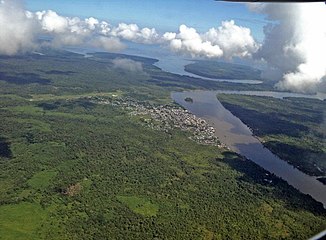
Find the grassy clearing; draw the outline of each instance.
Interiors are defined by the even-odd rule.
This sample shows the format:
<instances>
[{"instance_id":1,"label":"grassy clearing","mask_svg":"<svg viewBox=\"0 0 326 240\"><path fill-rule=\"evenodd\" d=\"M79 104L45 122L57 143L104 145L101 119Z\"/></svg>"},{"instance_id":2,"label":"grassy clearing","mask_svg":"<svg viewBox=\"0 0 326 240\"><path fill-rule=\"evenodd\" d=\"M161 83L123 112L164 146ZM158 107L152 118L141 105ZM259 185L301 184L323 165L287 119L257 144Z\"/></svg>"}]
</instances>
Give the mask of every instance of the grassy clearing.
<instances>
[{"instance_id":1,"label":"grassy clearing","mask_svg":"<svg viewBox=\"0 0 326 240\"><path fill-rule=\"evenodd\" d=\"M37 173L32 177L32 178L28 180L28 184L33 188L37 190L39 189L42 190L46 189L49 185L52 179L56 176L57 172L55 171L42 171Z\"/></svg>"},{"instance_id":2,"label":"grassy clearing","mask_svg":"<svg viewBox=\"0 0 326 240\"><path fill-rule=\"evenodd\" d=\"M158 205L152 203L144 198L139 197L135 196L117 196L117 198L120 202L125 204L127 205L129 209L138 214L148 217L156 216L159 209Z\"/></svg>"},{"instance_id":3,"label":"grassy clearing","mask_svg":"<svg viewBox=\"0 0 326 240\"><path fill-rule=\"evenodd\" d=\"M5 240L9 239L22 240L32 240L39 239L38 231L42 223L46 217L46 210L42 209L40 205L33 203L29 203L23 202L18 204L6 205L0 207L0 239Z\"/></svg>"}]
</instances>

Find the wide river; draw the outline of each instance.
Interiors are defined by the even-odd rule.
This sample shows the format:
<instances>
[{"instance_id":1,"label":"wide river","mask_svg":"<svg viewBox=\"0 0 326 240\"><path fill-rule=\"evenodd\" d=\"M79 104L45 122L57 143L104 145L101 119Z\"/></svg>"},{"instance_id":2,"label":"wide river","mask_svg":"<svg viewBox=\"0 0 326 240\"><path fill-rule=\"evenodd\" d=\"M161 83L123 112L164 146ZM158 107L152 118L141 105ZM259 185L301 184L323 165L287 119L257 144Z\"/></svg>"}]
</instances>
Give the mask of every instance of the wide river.
<instances>
[{"instance_id":1,"label":"wide river","mask_svg":"<svg viewBox=\"0 0 326 240\"><path fill-rule=\"evenodd\" d=\"M301 97L322 99L326 99L326 94L308 95L278 92L236 91L190 91L188 92L175 92L170 95L175 101L199 117L207 120L216 130L216 134L220 141L229 147L234 151L246 157L265 169L283 179L291 185L303 193L311 195L316 200L322 203L326 209L326 187L314 177L307 175L290 165L273 154L263 146L261 142L254 136L249 128L230 112L224 108L217 98L218 93L240 94L264 96L270 96L278 98L289 97ZM163 70L172 73L194 77L212 81L224 81L236 83L241 83L258 84L262 81L252 80L239 80L219 79L205 78L185 71L183 67L193 61L178 58L174 56L171 57L163 54L159 61L154 64ZM193 103L189 103L184 100L187 96L193 98Z\"/></svg>"},{"instance_id":2,"label":"wide river","mask_svg":"<svg viewBox=\"0 0 326 240\"><path fill-rule=\"evenodd\" d=\"M178 57L170 55L166 55L168 56L161 57L160 56L159 61L154 64L156 66L160 68L164 71L165 71L176 74L181 75L197 78L200 78L205 80L223 82L239 83L246 84L260 84L263 82L259 80L254 80L244 79L238 80L228 79L210 78L201 76L185 71L185 65L187 65L192 63L195 61L185 59Z\"/></svg>"},{"instance_id":3,"label":"wide river","mask_svg":"<svg viewBox=\"0 0 326 240\"><path fill-rule=\"evenodd\" d=\"M278 98L289 97L305 97L323 99L326 97L324 94L314 95L309 95L279 92L231 91L190 91L188 92L173 92L171 96L173 100L197 116L207 120L216 130L216 136L227 146L232 150L246 157L265 169L281 178L303 193L311 195L316 200L322 203L326 208L326 186L324 185L314 177L308 175L300 171L275 155L266 148L263 145L252 133L250 129L238 118L222 106L217 97L218 93L227 93L264 96L270 96ZM184 101L188 97L193 98L193 103Z\"/></svg>"}]
</instances>

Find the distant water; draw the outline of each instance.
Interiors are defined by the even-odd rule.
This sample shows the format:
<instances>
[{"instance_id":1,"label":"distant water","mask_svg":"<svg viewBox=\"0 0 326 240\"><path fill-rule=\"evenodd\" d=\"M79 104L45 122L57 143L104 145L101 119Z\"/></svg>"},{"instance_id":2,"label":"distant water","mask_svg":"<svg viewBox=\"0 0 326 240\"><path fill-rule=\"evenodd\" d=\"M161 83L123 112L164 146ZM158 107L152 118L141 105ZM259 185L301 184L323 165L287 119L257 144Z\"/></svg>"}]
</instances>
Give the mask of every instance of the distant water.
<instances>
[{"instance_id":1,"label":"distant water","mask_svg":"<svg viewBox=\"0 0 326 240\"><path fill-rule=\"evenodd\" d=\"M169 56L160 57L158 63L157 61L154 65L160 68L164 71L169 72L176 74L181 75L197 78L200 78L205 80L223 82L239 83L246 84L260 84L263 82L259 80L251 80L243 79L245 80L224 79L212 78L204 77L185 71L185 66L194 62L195 61L184 59L178 56L169 55Z\"/></svg>"},{"instance_id":2,"label":"distant water","mask_svg":"<svg viewBox=\"0 0 326 240\"><path fill-rule=\"evenodd\" d=\"M154 46L140 46L137 44L131 44L131 47L130 47L120 53L131 55L135 55L144 57L153 58L159 60L154 65L158 67L164 71L176 74L212 81L225 82L237 83L248 84L260 84L263 82L259 80L249 80L245 79L243 80L221 79L204 77L185 71L184 67L189 64L193 63L195 61L191 60L185 59L177 55L175 55L163 49L158 48ZM82 54L86 57L91 57L90 53L98 52L102 52L103 50L99 48L81 47L66 47L65 50L76 53Z\"/></svg>"},{"instance_id":3,"label":"distant water","mask_svg":"<svg viewBox=\"0 0 326 240\"><path fill-rule=\"evenodd\" d=\"M219 93L232 94L246 95L253 96L259 96L272 97L280 99L287 98L287 97L302 98L317 99L322 100L326 99L326 93L317 92L316 94L310 94L312 95L307 94L295 93L289 92L285 92L265 91L237 91L229 90L231 91L226 90L222 90L220 91L218 90L214 92L217 94Z\"/></svg>"},{"instance_id":4,"label":"distant water","mask_svg":"<svg viewBox=\"0 0 326 240\"><path fill-rule=\"evenodd\" d=\"M219 101L216 95L219 93L235 93L232 91L191 91L187 92L173 92L171 95L172 99L197 116L206 119L216 130L216 135L220 140L232 150L246 157L265 169L286 181L291 185L303 193L311 195L316 200L322 203L326 208L326 187L314 177L308 175L302 172L278 157L271 152L254 136L249 128L238 118L225 108ZM243 92L237 91L237 94L246 94L264 96L269 96L281 98L286 97L306 97L320 99L325 99L318 95L309 95L289 93L269 92L261 92L247 91ZM184 100L187 96L193 99L193 104Z\"/></svg>"}]
</instances>

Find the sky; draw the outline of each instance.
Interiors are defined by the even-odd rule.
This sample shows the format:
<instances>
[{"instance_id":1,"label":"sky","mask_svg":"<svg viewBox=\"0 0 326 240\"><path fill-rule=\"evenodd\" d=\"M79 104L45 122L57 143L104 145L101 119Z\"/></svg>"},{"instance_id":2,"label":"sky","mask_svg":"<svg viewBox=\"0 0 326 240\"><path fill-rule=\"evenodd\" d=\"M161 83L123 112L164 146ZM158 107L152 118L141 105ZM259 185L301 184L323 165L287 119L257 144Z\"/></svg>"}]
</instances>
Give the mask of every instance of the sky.
<instances>
[{"instance_id":1,"label":"sky","mask_svg":"<svg viewBox=\"0 0 326 240\"><path fill-rule=\"evenodd\" d=\"M287 90L299 92L307 92L326 91L326 5L322 3L254 3L248 4L240 3L220 2L212 0L82 0L57 0L53 1L35 0L0 0L0 55L13 55L40 50L44 46L56 48L79 47L86 47L111 52L126 52L126 49L150 49L153 53L163 51L182 57L206 59L231 62L240 60L249 64L256 64L265 67L261 77L277 82L276 87L282 90ZM45 38L51 41L38 41Z\"/></svg>"},{"instance_id":2,"label":"sky","mask_svg":"<svg viewBox=\"0 0 326 240\"><path fill-rule=\"evenodd\" d=\"M185 24L196 29L201 32L207 31L209 28L218 26L222 21L234 19L235 22L251 29L256 39L262 42L263 38L263 27L266 23L264 15L251 12L246 5L242 3L222 2L211 0L165 0L163 1L157 0L67 0L43 1L45 0L26 0L26 8L32 11L38 11L47 9L51 9L63 15L69 16L90 17L95 17L109 22L115 24L122 22L131 23L135 23L142 27L146 27L155 28L159 31L163 32L170 31L176 31L181 24Z\"/></svg>"}]
</instances>

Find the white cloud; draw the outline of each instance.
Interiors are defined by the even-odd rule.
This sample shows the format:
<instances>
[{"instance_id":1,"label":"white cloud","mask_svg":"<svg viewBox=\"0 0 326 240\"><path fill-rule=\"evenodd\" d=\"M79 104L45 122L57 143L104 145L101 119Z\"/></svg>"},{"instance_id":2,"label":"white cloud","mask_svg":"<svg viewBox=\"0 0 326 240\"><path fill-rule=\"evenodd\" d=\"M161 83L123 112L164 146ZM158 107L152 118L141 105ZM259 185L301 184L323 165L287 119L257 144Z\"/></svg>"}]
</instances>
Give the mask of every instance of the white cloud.
<instances>
[{"instance_id":1,"label":"white cloud","mask_svg":"<svg viewBox=\"0 0 326 240\"><path fill-rule=\"evenodd\" d=\"M165 34L164 32L163 38L162 36L163 40L167 41L171 41L176 38L176 33L170 32L166 32Z\"/></svg>"},{"instance_id":2,"label":"white cloud","mask_svg":"<svg viewBox=\"0 0 326 240\"><path fill-rule=\"evenodd\" d=\"M11 1L6 0L5 2L4 0L0 2L0 54L12 55L34 49L36 47L35 42L36 33L37 33L39 29L33 19L31 18L30 13L24 11L23 7L20 1L10 0Z\"/></svg>"},{"instance_id":3,"label":"white cloud","mask_svg":"<svg viewBox=\"0 0 326 240\"><path fill-rule=\"evenodd\" d=\"M102 48L109 51L118 51L126 47L121 41L125 40L147 44L159 44L168 45L172 51L196 57L219 58L231 59L235 57L241 57L261 59L267 63L268 67L263 76L281 81L276 86L282 89L305 92L306 91L325 90L326 82L326 29L323 25L326 21L326 9L322 3L299 4L249 4L250 9L266 15L272 22L264 27L265 38L261 47L253 38L250 29L236 25L233 20L223 22L216 28L211 28L205 33L199 33L193 28L181 25L178 32L167 32L160 36L154 28L141 28L135 24L121 23L114 27L107 22L91 17L84 19L61 16L52 10L42 11L34 13L26 11L19 0L0 0L0 54L11 55L35 49L38 45L37 38L40 34L52 36L51 44L56 47L68 45L90 45Z\"/></svg>"},{"instance_id":4,"label":"white cloud","mask_svg":"<svg viewBox=\"0 0 326 240\"><path fill-rule=\"evenodd\" d=\"M117 38L115 37L111 37L99 36L97 37L93 37L95 38L90 41L90 44L96 47L106 49L104 50L116 52L119 51L127 47Z\"/></svg>"},{"instance_id":5,"label":"white cloud","mask_svg":"<svg viewBox=\"0 0 326 240\"><path fill-rule=\"evenodd\" d=\"M99 24L99 20L95 18L91 17L86 19L85 18L85 23L88 25L89 29L94 30L97 26Z\"/></svg>"},{"instance_id":6,"label":"white cloud","mask_svg":"<svg viewBox=\"0 0 326 240\"><path fill-rule=\"evenodd\" d=\"M64 17L60 16L55 12L51 10L46 11L36 12L35 14L38 20L39 20L43 30L48 32L61 33L62 33L68 30L68 19Z\"/></svg>"},{"instance_id":7,"label":"white cloud","mask_svg":"<svg viewBox=\"0 0 326 240\"><path fill-rule=\"evenodd\" d=\"M43 31L53 37L53 45L57 47L61 45L71 45L88 44L103 48L110 51L117 51L123 49L125 46L120 41L120 39L131 41L139 43L151 44L155 43L160 39L155 29L145 28L140 29L136 24L119 23L117 27L111 27L110 24L104 21L100 21L93 17L82 20L76 17L67 17L61 16L51 10L34 13L34 17L42 27Z\"/></svg>"},{"instance_id":8,"label":"white cloud","mask_svg":"<svg viewBox=\"0 0 326 240\"><path fill-rule=\"evenodd\" d=\"M151 44L155 43L159 40L159 36L158 34L154 28L151 29L147 28L140 29L137 24L132 24L120 23L117 27L113 28L111 32L112 36L120 37L126 40L133 41L139 43Z\"/></svg>"},{"instance_id":9,"label":"white cloud","mask_svg":"<svg viewBox=\"0 0 326 240\"><path fill-rule=\"evenodd\" d=\"M110 31L111 31L110 24L105 21L103 21L98 25L100 26L98 26L100 30L99 29L100 34L107 35L109 35Z\"/></svg>"},{"instance_id":10,"label":"white cloud","mask_svg":"<svg viewBox=\"0 0 326 240\"><path fill-rule=\"evenodd\" d=\"M255 57L261 58L267 62L268 68L264 73L264 77L270 78L276 80L281 80L276 86L281 89L303 92L326 91L325 87L326 75L326 29L324 25L326 21L326 9L323 3L295 4L265 4L253 5L256 7L251 7L258 11L267 15L269 19L276 22L268 25L264 27L265 39L263 44Z\"/></svg>"},{"instance_id":11,"label":"white cloud","mask_svg":"<svg viewBox=\"0 0 326 240\"><path fill-rule=\"evenodd\" d=\"M139 62L129 59L117 58L113 60L112 59L113 66L114 68L121 69L125 71L136 72L143 72L143 69L142 64L143 63Z\"/></svg>"},{"instance_id":12,"label":"white cloud","mask_svg":"<svg viewBox=\"0 0 326 240\"><path fill-rule=\"evenodd\" d=\"M224 21L221 26L216 29L212 28L205 34L203 38L215 45L217 45L222 49L224 58L229 59L233 57L251 57L252 53L256 52L259 46L255 41L251 34L250 29L241 26L237 26L233 20L229 21Z\"/></svg>"},{"instance_id":13,"label":"white cloud","mask_svg":"<svg viewBox=\"0 0 326 240\"><path fill-rule=\"evenodd\" d=\"M14 17L17 23L14 29L23 30L20 26L34 20L39 26L34 29L28 27L29 35L33 37L35 34L35 29L41 29L43 34L51 36L52 40L51 44L56 47L71 45L78 45L85 44L100 47L110 51L118 51L125 47L120 40L126 40L146 44L168 44L173 51L190 55L195 57L197 56L213 58L214 57L220 57L231 58L236 56L241 57L251 56L251 52L255 50L256 44L251 35L249 29L237 26L233 21L227 22L223 22L221 27L217 29L213 28L204 34L199 34L196 30L185 25L181 25L178 33L167 32L161 37L154 28L141 28L136 24L119 23L117 27L111 27L109 23L90 17L83 20L76 17L68 17L62 16L51 10L35 12L26 12L22 19L18 20ZM11 2L4 1L3 5L7 5L16 12L16 5L11 4ZM24 43L34 43L30 36ZM23 7L19 8L20 13L24 13ZM1 27L4 21L3 20L0 24ZM9 42L10 39L4 39Z\"/></svg>"},{"instance_id":14,"label":"white cloud","mask_svg":"<svg viewBox=\"0 0 326 240\"><path fill-rule=\"evenodd\" d=\"M234 57L250 57L259 47L252 36L250 29L236 25L234 21L223 21L221 26L217 28L212 28L207 32L203 34L199 34L194 28L187 27L186 25L181 25L179 28L179 33L167 32L163 35L162 40L169 42L170 47L173 51L188 54L194 57L203 57L214 58L223 57L227 59L231 59Z\"/></svg>"},{"instance_id":15,"label":"white cloud","mask_svg":"<svg viewBox=\"0 0 326 240\"><path fill-rule=\"evenodd\" d=\"M203 39L197 32L194 28L190 28L185 25L181 25L179 28L179 33L174 33L168 32L163 35L164 40L169 42L169 46L172 51L187 54L189 54L194 57L200 56L209 57L221 57L223 54L222 50L216 45L212 45L212 43L208 41L203 40Z\"/></svg>"}]
</instances>

